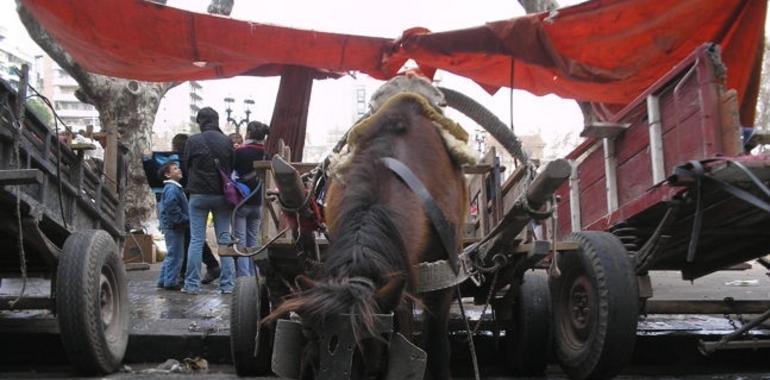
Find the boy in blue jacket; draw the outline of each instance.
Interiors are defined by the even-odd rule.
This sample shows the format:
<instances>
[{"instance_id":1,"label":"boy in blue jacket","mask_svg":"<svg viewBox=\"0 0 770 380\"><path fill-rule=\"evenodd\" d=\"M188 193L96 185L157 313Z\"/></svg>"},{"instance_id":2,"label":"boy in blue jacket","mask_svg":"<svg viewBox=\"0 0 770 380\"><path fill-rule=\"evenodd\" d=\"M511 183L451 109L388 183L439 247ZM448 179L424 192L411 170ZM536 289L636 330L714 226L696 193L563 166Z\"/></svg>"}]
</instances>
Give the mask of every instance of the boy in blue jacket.
<instances>
[{"instance_id":1,"label":"boy in blue jacket","mask_svg":"<svg viewBox=\"0 0 770 380\"><path fill-rule=\"evenodd\" d=\"M159 168L158 177L164 179L164 185L159 205L159 221L160 227L165 237L167 252L162 265L158 283L158 287L170 290L180 290L182 285L178 283L178 276L180 272L185 252L184 244L185 232L189 227L189 220L188 201L179 182L183 176L182 172L176 162L170 161Z\"/></svg>"}]
</instances>

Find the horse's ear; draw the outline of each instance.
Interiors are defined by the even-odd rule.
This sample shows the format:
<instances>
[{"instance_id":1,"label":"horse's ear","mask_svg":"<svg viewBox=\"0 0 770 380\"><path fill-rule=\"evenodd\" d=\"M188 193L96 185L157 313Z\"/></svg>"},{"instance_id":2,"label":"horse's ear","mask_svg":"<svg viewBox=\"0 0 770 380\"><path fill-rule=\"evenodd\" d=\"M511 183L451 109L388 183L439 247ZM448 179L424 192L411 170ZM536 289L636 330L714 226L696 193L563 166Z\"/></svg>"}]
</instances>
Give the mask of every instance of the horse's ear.
<instances>
[{"instance_id":1,"label":"horse's ear","mask_svg":"<svg viewBox=\"0 0 770 380\"><path fill-rule=\"evenodd\" d=\"M312 288L316 286L316 282L307 276L303 274L301 274L295 277L295 283L297 287L301 290L306 290Z\"/></svg>"},{"instance_id":2,"label":"horse's ear","mask_svg":"<svg viewBox=\"0 0 770 380\"><path fill-rule=\"evenodd\" d=\"M394 310L400 301L403 290L406 284L406 278L402 273L391 277L385 285L384 285L375 292L374 298L378 305L381 311L385 312Z\"/></svg>"}]
</instances>

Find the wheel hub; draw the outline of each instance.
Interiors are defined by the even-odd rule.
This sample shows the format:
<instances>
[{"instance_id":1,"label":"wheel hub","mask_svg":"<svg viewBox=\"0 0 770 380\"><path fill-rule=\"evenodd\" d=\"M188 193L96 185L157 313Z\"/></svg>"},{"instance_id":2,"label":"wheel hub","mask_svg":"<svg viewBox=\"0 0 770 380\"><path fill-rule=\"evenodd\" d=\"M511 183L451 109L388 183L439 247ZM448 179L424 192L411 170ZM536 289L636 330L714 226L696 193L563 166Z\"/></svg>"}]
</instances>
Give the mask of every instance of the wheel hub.
<instances>
[{"instance_id":1,"label":"wheel hub","mask_svg":"<svg viewBox=\"0 0 770 380\"><path fill-rule=\"evenodd\" d=\"M587 340L590 334L592 322L593 292L593 287L589 279L584 276L578 276L572 283L566 295L567 297L564 307L564 313L562 323L566 328L566 332L570 341L575 345L581 345Z\"/></svg>"},{"instance_id":2,"label":"wheel hub","mask_svg":"<svg viewBox=\"0 0 770 380\"><path fill-rule=\"evenodd\" d=\"M109 277L104 273L100 273L100 291L99 295L101 315L101 319L105 327L110 326L114 318L116 311L115 296L113 287Z\"/></svg>"}]
</instances>

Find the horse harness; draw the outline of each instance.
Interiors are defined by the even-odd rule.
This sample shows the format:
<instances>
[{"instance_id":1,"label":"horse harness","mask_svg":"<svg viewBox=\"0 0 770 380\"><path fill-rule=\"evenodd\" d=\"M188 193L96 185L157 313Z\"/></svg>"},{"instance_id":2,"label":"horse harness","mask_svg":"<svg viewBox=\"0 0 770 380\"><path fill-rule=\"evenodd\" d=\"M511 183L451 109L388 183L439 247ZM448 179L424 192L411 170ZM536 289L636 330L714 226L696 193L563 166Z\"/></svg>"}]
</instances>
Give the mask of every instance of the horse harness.
<instances>
[{"instance_id":1,"label":"horse harness","mask_svg":"<svg viewBox=\"0 0 770 380\"><path fill-rule=\"evenodd\" d=\"M448 221L443 212L425 186L414 173L403 162L391 157L384 157L379 160L402 181L418 196L428 217L433 225L447 254L448 259L417 264L416 268L419 281L416 289L419 293L443 289L459 284L469 277L470 262L465 254L458 255L454 225Z\"/></svg>"}]
</instances>

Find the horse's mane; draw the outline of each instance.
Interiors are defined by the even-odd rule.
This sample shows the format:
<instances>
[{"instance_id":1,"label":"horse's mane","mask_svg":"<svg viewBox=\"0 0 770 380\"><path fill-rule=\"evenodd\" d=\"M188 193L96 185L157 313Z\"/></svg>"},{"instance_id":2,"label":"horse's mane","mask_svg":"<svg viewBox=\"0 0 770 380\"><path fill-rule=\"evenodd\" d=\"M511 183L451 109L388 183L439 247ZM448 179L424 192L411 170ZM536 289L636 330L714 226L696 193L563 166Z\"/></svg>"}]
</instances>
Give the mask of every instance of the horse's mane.
<instances>
[{"instance_id":1,"label":"horse's mane","mask_svg":"<svg viewBox=\"0 0 770 380\"><path fill-rule=\"evenodd\" d=\"M376 336L374 314L381 312L374 297L375 290L386 283L390 275L407 271L403 239L393 219L393 211L385 201L383 192L387 181L395 179L382 164L379 158L393 155L393 140L406 128L409 116L404 114L403 108L395 107L400 109L385 114L358 142L351 164L345 174L344 199L337 213L337 223L333 227L332 243L325 256L325 260L314 286L299 293L293 298L287 300L270 315L271 319L295 310L303 319L303 324L321 328L328 317L348 313L353 315L353 333L359 340L365 333Z\"/></svg>"}]
</instances>

